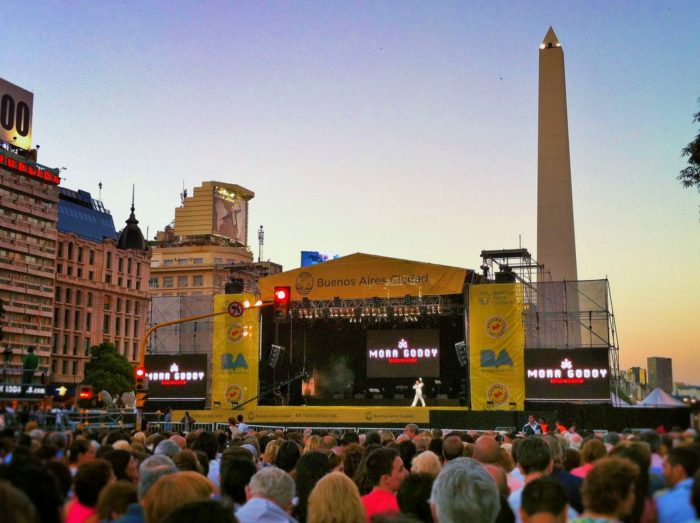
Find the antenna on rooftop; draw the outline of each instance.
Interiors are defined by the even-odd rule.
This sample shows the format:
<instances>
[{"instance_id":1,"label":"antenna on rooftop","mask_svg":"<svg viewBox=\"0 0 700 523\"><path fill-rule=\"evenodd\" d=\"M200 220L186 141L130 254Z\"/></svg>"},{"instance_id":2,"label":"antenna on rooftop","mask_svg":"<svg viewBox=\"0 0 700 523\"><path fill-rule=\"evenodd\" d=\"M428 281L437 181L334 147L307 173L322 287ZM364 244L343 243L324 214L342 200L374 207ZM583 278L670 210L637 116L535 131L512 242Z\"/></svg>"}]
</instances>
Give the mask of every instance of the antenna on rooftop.
<instances>
[{"instance_id":1,"label":"antenna on rooftop","mask_svg":"<svg viewBox=\"0 0 700 523\"><path fill-rule=\"evenodd\" d=\"M184 206L185 199L187 198L187 190L185 187L185 183L183 179L183 189L180 195L181 201L181 206Z\"/></svg>"},{"instance_id":2,"label":"antenna on rooftop","mask_svg":"<svg viewBox=\"0 0 700 523\"><path fill-rule=\"evenodd\" d=\"M103 185L101 181L98 184L99 191L98 192L98 200L102 201L101 200L101 193Z\"/></svg>"}]
</instances>

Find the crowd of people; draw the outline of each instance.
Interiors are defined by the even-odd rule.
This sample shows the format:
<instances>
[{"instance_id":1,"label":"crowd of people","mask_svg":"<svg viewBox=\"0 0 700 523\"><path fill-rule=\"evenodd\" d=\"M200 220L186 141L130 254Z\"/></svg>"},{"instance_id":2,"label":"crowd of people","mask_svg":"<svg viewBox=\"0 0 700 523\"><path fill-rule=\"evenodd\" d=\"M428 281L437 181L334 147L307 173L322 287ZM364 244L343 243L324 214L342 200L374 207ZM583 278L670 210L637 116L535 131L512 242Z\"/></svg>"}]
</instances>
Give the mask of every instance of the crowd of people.
<instances>
[{"instance_id":1,"label":"crowd of people","mask_svg":"<svg viewBox=\"0 0 700 523\"><path fill-rule=\"evenodd\" d=\"M232 417L226 430L175 432L170 425L155 433L83 428L43 431L35 421L0 431L0 520L9 523L189 523L206 518L207 523L230 522L332 523L473 522L635 522L682 523L700 520L700 440L694 430L651 431L596 434L555 423L546 428L531 418L521 432L423 430L411 423L402 431L338 432L308 428L303 431L257 430Z\"/></svg>"}]
</instances>

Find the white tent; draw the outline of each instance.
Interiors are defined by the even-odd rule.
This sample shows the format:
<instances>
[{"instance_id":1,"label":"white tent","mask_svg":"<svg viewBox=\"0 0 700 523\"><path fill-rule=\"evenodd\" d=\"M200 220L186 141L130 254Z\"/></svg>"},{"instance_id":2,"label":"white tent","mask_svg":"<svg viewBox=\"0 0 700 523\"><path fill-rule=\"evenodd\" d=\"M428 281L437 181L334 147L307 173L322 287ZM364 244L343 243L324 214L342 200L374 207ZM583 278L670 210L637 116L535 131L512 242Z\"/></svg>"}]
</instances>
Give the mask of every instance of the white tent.
<instances>
[{"instance_id":1,"label":"white tent","mask_svg":"<svg viewBox=\"0 0 700 523\"><path fill-rule=\"evenodd\" d=\"M669 394L660 388L656 388L643 400L638 404L643 407L671 408L678 407L685 407L687 405L681 401L674 398Z\"/></svg>"}]
</instances>

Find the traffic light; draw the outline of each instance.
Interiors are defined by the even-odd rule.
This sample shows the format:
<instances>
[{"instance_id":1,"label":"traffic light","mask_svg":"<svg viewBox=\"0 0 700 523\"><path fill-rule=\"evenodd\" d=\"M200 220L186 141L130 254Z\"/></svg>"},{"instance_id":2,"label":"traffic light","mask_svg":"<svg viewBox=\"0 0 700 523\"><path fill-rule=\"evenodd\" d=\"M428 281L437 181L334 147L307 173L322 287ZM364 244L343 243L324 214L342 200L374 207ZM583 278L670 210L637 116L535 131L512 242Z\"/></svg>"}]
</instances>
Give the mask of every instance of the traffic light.
<instances>
[{"instance_id":1,"label":"traffic light","mask_svg":"<svg viewBox=\"0 0 700 523\"><path fill-rule=\"evenodd\" d=\"M145 369L141 367L138 367L135 372L136 379L135 390L136 393L146 393L148 390L148 380Z\"/></svg>"},{"instance_id":2,"label":"traffic light","mask_svg":"<svg viewBox=\"0 0 700 523\"><path fill-rule=\"evenodd\" d=\"M93 397L93 390L92 385L81 385L78 392L78 397L77 402L79 408L86 409L90 407L92 403Z\"/></svg>"},{"instance_id":3,"label":"traffic light","mask_svg":"<svg viewBox=\"0 0 700 523\"><path fill-rule=\"evenodd\" d=\"M286 320L289 316L289 307L291 299L291 287L287 286L276 286L274 290L275 318L278 320Z\"/></svg>"}]
</instances>

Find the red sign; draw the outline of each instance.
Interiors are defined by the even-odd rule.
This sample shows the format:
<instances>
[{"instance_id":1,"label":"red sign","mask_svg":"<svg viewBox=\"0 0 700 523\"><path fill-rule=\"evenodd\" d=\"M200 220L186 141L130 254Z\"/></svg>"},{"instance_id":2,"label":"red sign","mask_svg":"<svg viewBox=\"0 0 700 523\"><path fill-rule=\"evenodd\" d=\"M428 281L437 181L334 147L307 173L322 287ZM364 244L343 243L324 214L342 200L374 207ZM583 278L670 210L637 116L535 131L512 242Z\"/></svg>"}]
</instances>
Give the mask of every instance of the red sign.
<instances>
[{"instance_id":1,"label":"red sign","mask_svg":"<svg viewBox=\"0 0 700 523\"><path fill-rule=\"evenodd\" d=\"M29 177L35 178L54 185L59 185L60 181L60 177L52 171L40 168L31 162L22 161L5 155L0 152L0 166L3 166L11 170L24 174Z\"/></svg>"}]
</instances>

